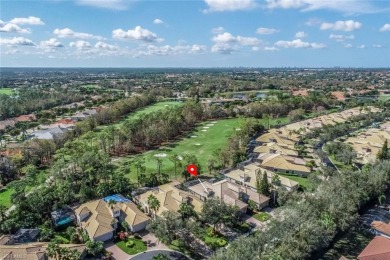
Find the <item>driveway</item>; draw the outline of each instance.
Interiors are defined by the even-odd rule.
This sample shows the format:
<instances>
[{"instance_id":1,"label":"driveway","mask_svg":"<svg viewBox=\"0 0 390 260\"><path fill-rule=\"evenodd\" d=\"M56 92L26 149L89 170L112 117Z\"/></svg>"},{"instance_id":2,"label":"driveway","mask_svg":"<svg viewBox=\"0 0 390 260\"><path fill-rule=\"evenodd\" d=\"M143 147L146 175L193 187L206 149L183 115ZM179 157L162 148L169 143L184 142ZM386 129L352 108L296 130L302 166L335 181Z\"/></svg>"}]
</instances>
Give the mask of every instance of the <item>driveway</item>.
<instances>
[{"instance_id":1,"label":"driveway","mask_svg":"<svg viewBox=\"0 0 390 260\"><path fill-rule=\"evenodd\" d=\"M145 230L139 233L138 233L142 238L143 241L147 241L149 242L147 248L147 250L166 249L168 249L168 247L164 244L159 241L153 234Z\"/></svg>"},{"instance_id":2,"label":"driveway","mask_svg":"<svg viewBox=\"0 0 390 260\"><path fill-rule=\"evenodd\" d=\"M264 224L258 220L246 214L244 214L243 213L242 218L246 223L251 224L255 224L258 229L262 229L260 228L264 227Z\"/></svg>"},{"instance_id":3,"label":"driveway","mask_svg":"<svg viewBox=\"0 0 390 260\"><path fill-rule=\"evenodd\" d=\"M112 252L113 254L113 258L117 260L126 260L130 258L130 256L126 253L124 252L112 242L107 242L104 247L105 247L106 250Z\"/></svg>"}]
</instances>

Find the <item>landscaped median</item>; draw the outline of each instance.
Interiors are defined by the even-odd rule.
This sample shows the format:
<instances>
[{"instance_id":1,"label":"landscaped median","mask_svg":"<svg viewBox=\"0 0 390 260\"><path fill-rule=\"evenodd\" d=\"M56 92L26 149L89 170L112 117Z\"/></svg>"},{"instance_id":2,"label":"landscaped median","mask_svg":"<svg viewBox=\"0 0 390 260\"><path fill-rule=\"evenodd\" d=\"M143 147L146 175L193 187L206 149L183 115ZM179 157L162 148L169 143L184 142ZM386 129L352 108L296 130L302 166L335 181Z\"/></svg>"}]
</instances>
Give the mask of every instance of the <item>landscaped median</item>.
<instances>
[{"instance_id":1,"label":"landscaped median","mask_svg":"<svg viewBox=\"0 0 390 260\"><path fill-rule=\"evenodd\" d=\"M123 240L119 240L115 242L116 246L118 246L121 250L130 255L138 254L147 250L146 242L144 241L140 238L126 238Z\"/></svg>"},{"instance_id":2,"label":"landscaped median","mask_svg":"<svg viewBox=\"0 0 390 260\"><path fill-rule=\"evenodd\" d=\"M261 222L265 222L269 220L271 217L268 213L264 212L259 212L255 214L252 217Z\"/></svg>"}]
</instances>

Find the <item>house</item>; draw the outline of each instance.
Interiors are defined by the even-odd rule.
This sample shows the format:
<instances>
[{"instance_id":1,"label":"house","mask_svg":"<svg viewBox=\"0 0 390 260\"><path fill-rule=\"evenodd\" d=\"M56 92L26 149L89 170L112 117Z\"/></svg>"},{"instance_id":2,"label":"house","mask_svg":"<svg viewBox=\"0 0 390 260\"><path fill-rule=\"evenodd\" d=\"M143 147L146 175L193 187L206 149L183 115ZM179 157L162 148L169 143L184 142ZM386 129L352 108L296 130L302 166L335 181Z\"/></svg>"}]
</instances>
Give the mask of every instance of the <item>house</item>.
<instances>
[{"instance_id":1,"label":"house","mask_svg":"<svg viewBox=\"0 0 390 260\"><path fill-rule=\"evenodd\" d=\"M97 110L95 109L89 109L87 110L86 110L82 112L77 113L71 116L70 118L74 121L80 121L84 120L89 117L93 115L95 115L97 114Z\"/></svg>"},{"instance_id":2,"label":"house","mask_svg":"<svg viewBox=\"0 0 390 260\"><path fill-rule=\"evenodd\" d=\"M49 243L41 242L43 243L33 243L21 245L0 245L0 259L9 260L15 259L38 260L53 260L57 258L48 257L46 253ZM71 250L77 250L80 254L80 259L85 259L86 254L85 246L80 244L60 244L59 247L62 248L67 248Z\"/></svg>"},{"instance_id":3,"label":"house","mask_svg":"<svg viewBox=\"0 0 390 260\"><path fill-rule=\"evenodd\" d=\"M312 172L310 168L306 166L306 159L291 156L280 154L266 153L268 154L261 154L255 159L260 163L260 167L264 168L271 171L283 173L293 174L301 176L306 176Z\"/></svg>"},{"instance_id":4,"label":"house","mask_svg":"<svg viewBox=\"0 0 390 260\"><path fill-rule=\"evenodd\" d=\"M82 204L75 209L75 212L78 224L86 231L91 239L99 241L106 241L112 239L115 231L118 226L118 222L126 221L129 227L132 232L138 232L144 229L148 223L149 217L139 210L136 205L129 200L126 200L122 202L115 202L112 204L101 199Z\"/></svg>"},{"instance_id":5,"label":"house","mask_svg":"<svg viewBox=\"0 0 390 260\"><path fill-rule=\"evenodd\" d=\"M279 186L279 185L283 187L289 191L293 190L297 190L299 186L298 182L292 180L283 176L278 176L279 183L275 184L272 183L275 175L278 175L270 171L264 168L262 168L255 164L248 164L250 165L243 166L239 169L233 170L225 174L226 178L232 181L251 188L256 191L256 175L258 172L263 173L265 172L267 175L268 182L274 185Z\"/></svg>"},{"instance_id":6,"label":"house","mask_svg":"<svg viewBox=\"0 0 390 260\"><path fill-rule=\"evenodd\" d=\"M287 138L286 136L279 135L278 133L274 132L270 132L265 134L263 134L255 140L261 144L268 143L273 142L271 143L276 143L284 145L290 146L295 144L295 141L292 140Z\"/></svg>"},{"instance_id":7,"label":"house","mask_svg":"<svg viewBox=\"0 0 390 260\"><path fill-rule=\"evenodd\" d=\"M371 227L378 236L383 236L389 239L390 239L390 224L385 223L381 221L374 221L371 223Z\"/></svg>"},{"instance_id":8,"label":"house","mask_svg":"<svg viewBox=\"0 0 390 260\"><path fill-rule=\"evenodd\" d=\"M149 196L151 195L155 196L160 203L160 206L156 213L159 216L162 212L170 210L175 211L179 211L181 203L187 203L191 204L194 208L194 212L200 213L203 205L203 201L198 197L194 196L189 193L179 189L175 187L181 183L176 182L172 182L167 184L161 185L155 189L136 196L134 197L134 201L143 208L146 213L152 213L151 209L149 208L148 201Z\"/></svg>"},{"instance_id":9,"label":"house","mask_svg":"<svg viewBox=\"0 0 390 260\"><path fill-rule=\"evenodd\" d=\"M358 256L358 260L383 260L390 259L390 239L380 236L376 236L366 247Z\"/></svg>"},{"instance_id":10,"label":"house","mask_svg":"<svg viewBox=\"0 0 390 260\"><path fill-rule=\"evenodd\" d=\"M260 146L256 147L253 151L255 153L262 154L271 153L276 154L280 154L292 156L298 156L298 151L297 151L291 146L283 144L271 142L270 143L266 143Z\"/></svg>"},{"instance_id":11,"label":"house","mask_svg":"<svg viewBox=\"0 0 390 260\"><path fill-rule=\"evenodd\" d=\"M60 126L57 126L46 129L42 129L42 130L35 131L30 134L31 138L47 140L53 140L55 137L60 136L65 133L69 129L58 127Z\"/></svg>"},{"instance_id":12,"label":"house","mask_svg":"<svg viewBox=\"0 0 390 260\"><path fill-rule=\"evenodd\" d=\"M237 206L241 211L245 213L247 209L249 200L254 201L257 205L259 210L267 206L269 202L269 198L263 195L257 193L256 191L226 179L219 181L214 182L214 180L213 179L206 181L201 182L203 183L193 183L196 184L188 187L190 191L199 195L206 199L213 197L219 198L227 204Z\"/></svg>"}]
</instances>

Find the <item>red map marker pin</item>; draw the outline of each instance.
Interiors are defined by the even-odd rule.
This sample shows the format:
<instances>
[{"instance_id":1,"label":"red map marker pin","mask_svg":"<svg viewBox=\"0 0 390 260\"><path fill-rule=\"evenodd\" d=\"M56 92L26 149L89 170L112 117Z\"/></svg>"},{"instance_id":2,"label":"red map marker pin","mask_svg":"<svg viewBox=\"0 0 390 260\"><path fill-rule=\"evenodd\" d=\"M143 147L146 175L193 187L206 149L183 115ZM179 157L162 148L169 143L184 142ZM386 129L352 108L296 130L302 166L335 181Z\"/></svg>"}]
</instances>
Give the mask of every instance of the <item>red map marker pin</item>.
<instances>
[{"instance_id":1,"label":"red map marker pin","mask_svg":"<svg viewBox=\"0 0 390 260\"><path fill-rule=\"evenodd\" d=\"M187 169L188 173L196 177L197 177L198 174L196 165L192 164L189 164L191 165L188 165Z\"/></svg>"}]
</instances>

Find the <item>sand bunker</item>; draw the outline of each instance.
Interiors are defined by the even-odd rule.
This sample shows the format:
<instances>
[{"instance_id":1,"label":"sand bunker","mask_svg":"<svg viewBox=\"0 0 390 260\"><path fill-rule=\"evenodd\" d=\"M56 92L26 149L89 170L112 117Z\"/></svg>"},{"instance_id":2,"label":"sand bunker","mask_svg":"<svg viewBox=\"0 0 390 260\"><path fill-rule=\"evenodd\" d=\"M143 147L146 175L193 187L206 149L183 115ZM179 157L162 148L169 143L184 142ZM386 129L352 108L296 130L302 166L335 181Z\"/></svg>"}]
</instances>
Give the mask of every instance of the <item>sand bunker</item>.
<instances>
[{"instance_id":1,"label":"sand bunker","mask_svg":"<svg viewBox=\"0 0 390 260\"><path fill-rule=\"evenodd\" d=\"M207 127L203 127L203 129L208 129L210 127L205 126Z\"/></svg>"},{"instance_id":2,"label":"sand bunker","mask_svg":"<svg viewBox=\"0 0 390 260\"><path fill-rule=\"evenodd\" d=\"M207 131L208 130L204 129L200 131L207 132Z\"/></svg>"},{"instance_id":3,"label":"sand bunker","mask_svg":"<svg viewBox=\"0 0 390 260\"><path fill-rule=\"evenodd\" d=\"M165 153L160 153L153 156L161 158L167 157L167 154Z\"/></svg>"},{"instance_id":4,"label":"sand bunker","mask_svg":"<svg viewBox=\"0 0 390 260\"><path fill-rule=\"evenodd\" d=\"M206 126L211 127L209 126L214 126L214 124L207 124Z\"/></svg>"},{"instance_id":5,"label":"sand bunker","mask_svg":"<svg viewBox=\"0 0 390 260\"><path fill-rule=\"evenodd\" d=\"M241 131L241 129L239 128L234 129L237 131Z\"/></svg>"},{"instance_id":6,"label":"sand bunker","mask_svg":"<svg viewBox=\"0 0 390 260\"><path fill-rule=\"evenodd\" d=\"M166 107L170 105L165 105Z\"/></svg>"},{"instance_id":7,"label":"sand bunker","mask_svg":"<svg viewBox=\"0 0 390 260\"><path fill-rule=\"evenodd\" d=\"M177 157L179 160L183 160L183 157L181 156L177 156Z\"/></svg>"},{"instance_id":8,"label":"sand bunker","mask_svg":"<svg viewBox=\"0 0 390 260\"><path fill-rule=\"evenodd\" d=\"M217 121L212 121L211 123L215 124L219 122Z\"/></svg>"},{"instance_id":9,"label":"sand bunker","mask_svg":"<svg viewBox=\"0 0 390 260\"><path fill-rule=\"evenodd\" d=\"M195 143L194 145L198 146L202 145L200 143Z\"/></svg>"},{"instance_id":10,"label":"sand bunker","mask_svg":"<svg viewBox=\"0 0 390 260\"><path fill-rule=\"evenodd\" d=\"M192 135L191 138L197 138L197 136L196 135Z\"/></svg>"}]
</instances>

